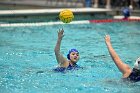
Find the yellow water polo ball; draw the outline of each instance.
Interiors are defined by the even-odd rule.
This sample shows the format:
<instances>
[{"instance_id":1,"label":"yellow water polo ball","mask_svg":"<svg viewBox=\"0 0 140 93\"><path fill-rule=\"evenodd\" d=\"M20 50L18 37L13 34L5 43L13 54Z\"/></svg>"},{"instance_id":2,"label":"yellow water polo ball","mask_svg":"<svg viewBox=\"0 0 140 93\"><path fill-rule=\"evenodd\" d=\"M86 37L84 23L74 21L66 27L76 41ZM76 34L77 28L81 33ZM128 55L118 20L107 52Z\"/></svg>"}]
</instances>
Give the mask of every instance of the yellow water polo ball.
<instances>
[{"instance_id":1,"label":"yellow water polo ball","mask_svg":"<svg viewBox=\"0 0 140 93\"><path fill-rule=\"evenodd\" d=\"M74 16L72 11L68 9L64 9L66 10L61 11L59 15L60 20L64 23L69 23L73 20Z\"/></svg>"}]
</instances>

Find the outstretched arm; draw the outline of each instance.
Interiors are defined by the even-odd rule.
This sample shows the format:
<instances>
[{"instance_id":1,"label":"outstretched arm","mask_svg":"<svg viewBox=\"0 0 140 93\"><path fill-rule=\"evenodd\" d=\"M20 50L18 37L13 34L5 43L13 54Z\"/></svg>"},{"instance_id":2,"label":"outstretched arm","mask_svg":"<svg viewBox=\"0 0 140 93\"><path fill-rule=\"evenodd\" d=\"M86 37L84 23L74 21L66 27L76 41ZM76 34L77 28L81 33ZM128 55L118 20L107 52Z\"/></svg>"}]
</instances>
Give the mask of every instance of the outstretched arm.
<instances>
[{"instance_id":1,"label":"outstretched arm","mask_svg":"<svg viewBox=\"0 0 140 93\"><path fill-rule=\"evenodd\" d=\"M63 57L63 56L60 52L60 48L62 39L64 36L63 32L64 34L64 30L62 29L58 31L58 37L56 45L54 50L57 62L59 63L57 64L63 65L67 60L67 59Z\"/></svg>"},{"instance_id":2,"label":"outstretched arm","mask_svg":"<svg viewBox=\"0 0 140 93\"><path fill-rule=\"evenodd\" d=\"M131 72L131 68L126 64L122 62L122 61L118 55L113 48L111 44L110 37L111 36L107 35L105 37L105 41L109 52L112 58L119 70L123 73L123 77L128 77L128 76Z\"/></svg>"}]
</instances>

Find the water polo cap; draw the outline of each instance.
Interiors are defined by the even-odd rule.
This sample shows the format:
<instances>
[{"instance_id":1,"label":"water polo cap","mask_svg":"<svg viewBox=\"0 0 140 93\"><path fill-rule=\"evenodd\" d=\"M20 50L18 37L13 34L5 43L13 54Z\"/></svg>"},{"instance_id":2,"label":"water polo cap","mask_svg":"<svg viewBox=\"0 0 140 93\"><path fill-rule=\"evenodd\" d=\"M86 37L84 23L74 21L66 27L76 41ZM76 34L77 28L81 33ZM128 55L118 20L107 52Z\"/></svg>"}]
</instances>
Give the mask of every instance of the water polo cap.
<instances>
[{"instance_id":1,"label":"water polo cap","mask_svg":"<svg viewBox=\"0 0 140 93\"><path fill-rule=\"evenodd\" d=\"M139 69L140 69L140 56L136 61L134 65L134 68Z\"/></svg>"},{"instance_id":2,"label":"water polo cap","mask_svg":"<svg viewBox=\"0 0 140 93\"><path fill-rule=\"evenodd\" d=\"M70 53L73 52L78 52L79 53L77 49L73 49L69 50L69 53L67 55L67 57L70 61Z\"/></svg>"}]
</instances>

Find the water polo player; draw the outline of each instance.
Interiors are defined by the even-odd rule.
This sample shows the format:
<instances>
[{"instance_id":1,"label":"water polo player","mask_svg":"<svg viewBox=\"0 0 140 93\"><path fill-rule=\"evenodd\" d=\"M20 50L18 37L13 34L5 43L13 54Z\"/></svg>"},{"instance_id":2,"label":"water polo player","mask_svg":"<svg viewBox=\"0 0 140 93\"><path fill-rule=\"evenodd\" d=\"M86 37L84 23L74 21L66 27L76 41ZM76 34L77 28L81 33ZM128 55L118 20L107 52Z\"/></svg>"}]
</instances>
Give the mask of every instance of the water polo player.
<instances>
[{"instance_id":1,"label":"water polo player","mask_svg":"<svg viewBox=\"0 0 140 93\"><path fill-rule=\"evenodd\" d=\"M58 62L59 65L60 66L53 70L62 72L68 70L77 69L79 67L76 63L78 62L79 58L79 54L78 50L74 49L71 49L68 54L66 59L64 56L63 58L63 56L60 52L60 48L62 39L64 36L64 30L62 29L63 30L59 30L58 33L58 37L56 45L54 50L57 62Z\"/></svg>"},{"instance_id":2,"label":"water polo player","mask_svg":"<svg viewBox=\"0 0 140 93\"><path fill-rule=\"evenodd\" d=\"M114 62L120 71L122 72L123 76L123 80L126 80L134 82L140 81L140 58L137 59L135 65L134 63L134 68L132 69L128 66L130 65L128 65L123 62L122 61L118 55L113 48L110 40L110 36L108 35L105 36L105 41L109 52Z\"/></svg>"},{"instance_id":3,"label":"water polo player","mask_svg":"<svg viewBox=\"0 0 140 93\"><path fill-rule=\"evenodd\" d=\"M123 20L124 19L128 19L130 16L130 9L128 8L124 8L122 11L122 12L124 16Z\"/></svg>"}]
</instances>

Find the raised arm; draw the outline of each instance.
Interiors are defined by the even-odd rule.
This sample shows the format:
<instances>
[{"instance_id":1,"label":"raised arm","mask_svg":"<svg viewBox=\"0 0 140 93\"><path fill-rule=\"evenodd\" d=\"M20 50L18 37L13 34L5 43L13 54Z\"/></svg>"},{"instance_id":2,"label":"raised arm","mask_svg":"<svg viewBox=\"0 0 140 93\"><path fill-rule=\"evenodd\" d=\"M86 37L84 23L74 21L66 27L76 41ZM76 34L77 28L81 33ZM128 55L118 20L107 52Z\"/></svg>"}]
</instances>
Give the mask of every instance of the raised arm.
<instances>
[{"instance_id":1,"label":"raised arm","mask_svg":"<svg viewBox=\"0 0 140 93\"><path fill-rule=\"evenodd\" d=\"M131 68L126 64L122 62L122 61L118 55L113 48L110 40L110 36L108 35L105 36L105 41L109 52L114 62L118 68L123 74L123 77L128 77L128 76L131 72Z\"/></svg>"},{"instance_id":2,"label":"raised arm","mask_svg":"<svg viewBox=\"0 0 140 93\"><path fill-rule=\"evenodd\" d=\"M63 32L64 34L64 30L62 29L58 31L58 37L56 45L54 50L57 62L59 63L57 64L63 65L67 60L67 59L63 57L63 56L60 52L60 48L62 39L64 36Z\"/></svg>"}]
</instances>

